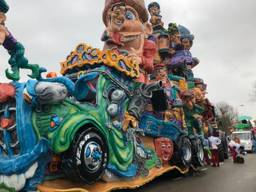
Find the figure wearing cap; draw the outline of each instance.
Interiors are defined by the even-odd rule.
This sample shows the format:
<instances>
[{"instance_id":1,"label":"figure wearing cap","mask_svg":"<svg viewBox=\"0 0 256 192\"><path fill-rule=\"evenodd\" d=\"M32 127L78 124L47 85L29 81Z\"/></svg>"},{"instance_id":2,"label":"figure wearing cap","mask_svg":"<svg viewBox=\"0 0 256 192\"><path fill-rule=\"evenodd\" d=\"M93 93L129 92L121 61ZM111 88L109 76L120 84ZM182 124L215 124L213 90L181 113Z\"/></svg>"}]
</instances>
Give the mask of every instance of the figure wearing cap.
<instances>
[{"instance_id":1,"label":"figure wearing cap","mask_svg":"<svg viewBox=\"0 0 256 192\"><path fill-rule=\"evenodd\" d=\"M153 72L153 58L155 54L156 50L156 46L154 42L150 40L148 40L148 36L152 33L152 28L148 22L148 15L147 10L145 6L144 0L105 0L105 7L103 13L103 19L106 29L103 35L102 39L105 43L104 46L104 50L109 49L113 50L119 53L130 57L136 61L140 66L141 72L141 76L137 81L147 83L148 81L148 74Z\"/></svg>"},{"instance_id":2,"label":"figure wearing cap","mask_svg":"<svg viewBox=\"0 0 256 192\"><path fill-rule=\"evenodd\" d=\"M181 25L178 25L178 28L180 36L181 42L183 46L184 49L186 50L190 50L193 44L194 37L193 33L192 35L189 30L185 27Z\"/></svg>"},{"instance_id":3,"label":"figure wearing cap","mask_svg":"<svg viewBox=\"0 0 256 192\"><path fill-rule=\"evenodd\" d=\"M163 64L159 64L155 66L155 73L156 81L160 81L163 83L163 87L167 96L168 100L169 108L164 114L164 120L167 121L172 121L178 124L178 126L182 128L182 129L186 127L184 111L183 112L182 105L183 105L180 96L180 91L178 87L173 83L169 80L168 76L168 72L167 67Z\"/></svg>"},{"instance_id":4,"label":"figure wearing cap","mask_svg":"<svg viewBox=\"0 0 256 192\"><path fill-rule=\"evenodd\" d=\"M171 61L167 60L166 62L169 67L170 71L175 75L183 77L187 80L192 80L194 79L194 75L192 71L192 68L196 66L199 62L198 58L193 58L190 49L193 43L194 36L184 27L180 25L178 26L174 23L170 23L168 29L168 30L170 37L170 47Z\"/></svg>"},{"instance_id":5,"label":"figure wearing cap","mask_svg":"<svg viewBox=\"0 0 256 192\"><path fill-rule=\"evenodd\" d=\"M193 45L194 35L185 27L181 25L179 25L178 28L180 34L181 44L184 51L188 53L189 56L190 54L192 58L192 62L188 63L186 72L186 76L190 77L189 78L189 79L193 79L194 77L192 70L192 69L200 63L199 59L195 57L192 57L192 53L191 55L190 50Z\"/></svg>"},{"instance_id":6,"label":"figure wearing cap","mask_svg":"<svg viewBox=\"0 0 256 192\"><path fill-rule=\"evenodd\" d=\"M148 10L150 14L151 18L150 17L150 22L152 25L153 29L158 28L159 25L161 29L164 25L164 24L161 19L162 19L162 16L160 14L160 6L157 2L153 2L148 5Z\"/></svg>"}]
</instances>

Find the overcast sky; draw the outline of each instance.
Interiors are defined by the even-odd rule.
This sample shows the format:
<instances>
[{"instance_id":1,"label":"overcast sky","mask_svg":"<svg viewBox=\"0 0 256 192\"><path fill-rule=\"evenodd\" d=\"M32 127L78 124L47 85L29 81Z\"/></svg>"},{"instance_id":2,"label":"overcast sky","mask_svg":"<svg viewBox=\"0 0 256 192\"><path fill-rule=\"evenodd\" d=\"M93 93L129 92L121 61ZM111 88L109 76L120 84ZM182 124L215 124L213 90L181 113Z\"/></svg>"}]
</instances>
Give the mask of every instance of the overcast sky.
<instances>
[{"instance_id":1,"label":"overcast sky","mask_svg":"<svg viewBox=\"0 0 256 192\"><path fill-rule=\"evenodd\" d=\"M208 97L214 103L225 101L232 105L242 114L250 115L256 118L256 106L255 102L250 101L250 95L253 90L253 85L256 80L256 36L256 24L255 20L256 16L256 0L251 0L157 0L161 5L163 19L166 25L171 22L184 25L196 36L192 50L192 54L200 59L201 63L195 68L194 72L197 77L203 78L208 85ZM102 44L100 38L104 28L102 20L102 12L104 5L104 0L26 0L19 1L14 0L7 0L10 6L8 14L7 26L17 39L25 45L26 49L26 55L29 59L31 63L37 63L45 67L50 71L59 71L59 62L64 60L67 55L73 50L78 43L85 42L90 44L95 47L101 48ZM8 55L4 49L0 47L0 82L6 82L4 71L8 66ZM146 5L152 1L146 0Z\"/></svg>"}]
</instances>

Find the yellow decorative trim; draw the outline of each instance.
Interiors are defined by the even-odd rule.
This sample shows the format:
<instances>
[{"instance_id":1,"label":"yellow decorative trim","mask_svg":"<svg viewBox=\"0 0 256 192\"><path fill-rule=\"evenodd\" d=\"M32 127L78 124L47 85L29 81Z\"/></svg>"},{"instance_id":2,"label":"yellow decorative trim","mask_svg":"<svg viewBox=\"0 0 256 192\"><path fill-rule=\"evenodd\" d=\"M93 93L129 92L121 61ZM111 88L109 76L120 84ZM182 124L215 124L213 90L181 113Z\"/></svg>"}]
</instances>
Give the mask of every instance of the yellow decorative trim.
<instances>
[{"instance_id":1,"label":"yellow decorative trim","mask_svg":"<svg viewBox=\"0 0 256 192\"><path fill-rule=\"evenodd\" d=\"M107 50L103 51L99 50L100 49L93 48L87 44L79 44L74 51L72 51L65 61L61 63L61 74L65 75L68 71L69 70L76 68L81 68L85 66L92 65L90 66L97 65L104 65L109 67L114 68L119 71L132 78L138 78L140 74L139 69L139 64L137 63L132 59L122 55L118 54L111 50Z\"/></svg>"}]
</instances>

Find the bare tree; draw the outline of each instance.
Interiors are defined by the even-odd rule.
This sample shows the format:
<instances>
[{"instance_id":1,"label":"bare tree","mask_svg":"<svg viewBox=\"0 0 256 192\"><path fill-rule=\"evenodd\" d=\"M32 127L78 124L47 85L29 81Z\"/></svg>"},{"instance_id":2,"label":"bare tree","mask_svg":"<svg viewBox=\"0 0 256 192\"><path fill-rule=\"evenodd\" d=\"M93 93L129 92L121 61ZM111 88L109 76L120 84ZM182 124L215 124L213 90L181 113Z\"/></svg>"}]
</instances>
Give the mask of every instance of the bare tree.
<instances>
[{"instance_id":1,"label":"bare tree","mask_svg":"<svg viewBox=\"0 0 256 192\"><path fill-rule=\"evenodd\" d=\"M251 94L249 95L250 99L250 101L255 102L256 102L256 80L253 85L253 88Z\"/></svg>"},{"instance_id":2,"label":"bare tree","mask_svg":"<svg viewBox=\"0 0 256 192\"><path fill-rule=\"evenodd\" d=\"M238 114L234 107L225 102L221 102L216 105L216 117L218 126L221 130L227 132L225 133L229 133L230 132L230 128L232 128L238 117Z\"/></svg>"}]
</instances>

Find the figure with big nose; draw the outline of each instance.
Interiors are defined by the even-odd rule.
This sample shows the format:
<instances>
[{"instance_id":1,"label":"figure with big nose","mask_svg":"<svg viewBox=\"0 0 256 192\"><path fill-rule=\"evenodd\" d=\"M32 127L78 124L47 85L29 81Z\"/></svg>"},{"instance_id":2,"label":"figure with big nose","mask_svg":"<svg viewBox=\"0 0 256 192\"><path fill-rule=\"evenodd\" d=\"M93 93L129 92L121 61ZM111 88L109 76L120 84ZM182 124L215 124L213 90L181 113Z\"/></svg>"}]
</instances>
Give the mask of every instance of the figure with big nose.
<instances>
[{"instance_id":1,"label":"figure with big nose","mask_svg":"<svg viewBox=\"0 0 256 192\"><path fill-rule=\"evenodd\" d=\"M110 49L118 53L118 54L122 54L133 59L140 67L140 77L136 80L139 82L148 83L149 81L148 74L151 74L153 70L153 58L156 52L156 45L154 41L148 40L148 38L152 33L152 26L148 22L148 15L147 10L145 6L144 0L105 0L105 8L103 12L103 19L106 29L101 39L105 42L104 46L104 50Z\"/></svg>"}]
</instances>

